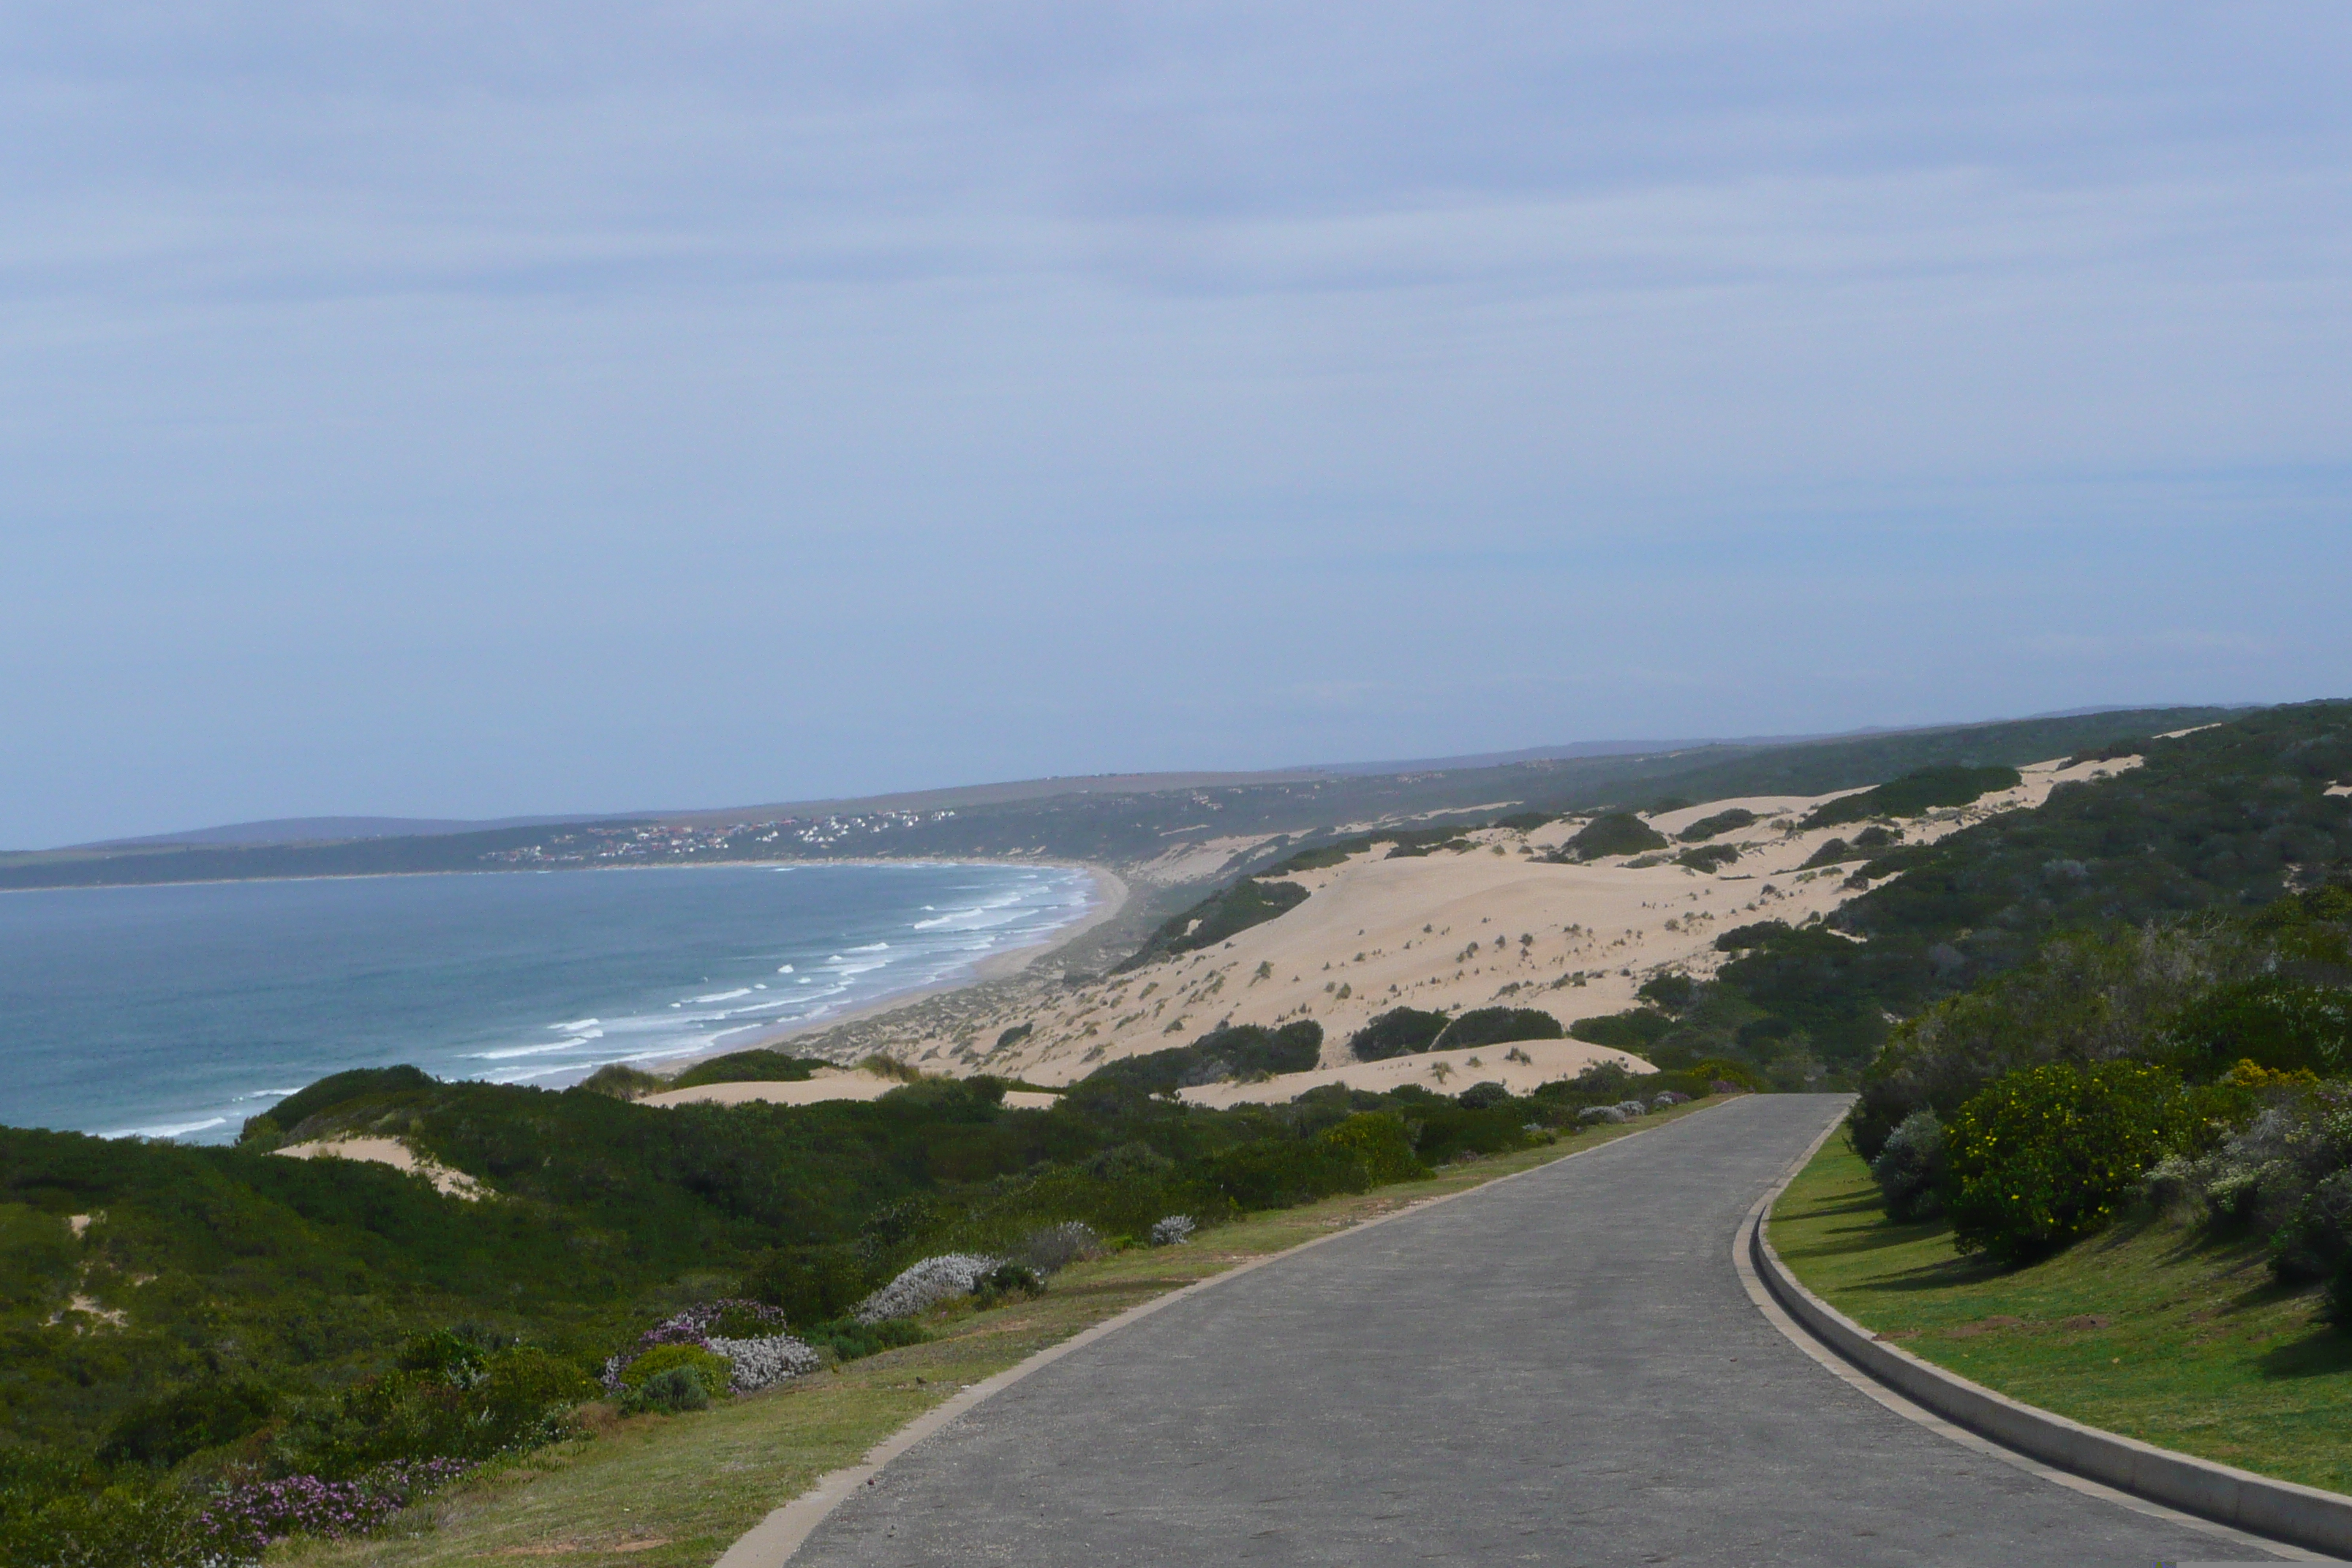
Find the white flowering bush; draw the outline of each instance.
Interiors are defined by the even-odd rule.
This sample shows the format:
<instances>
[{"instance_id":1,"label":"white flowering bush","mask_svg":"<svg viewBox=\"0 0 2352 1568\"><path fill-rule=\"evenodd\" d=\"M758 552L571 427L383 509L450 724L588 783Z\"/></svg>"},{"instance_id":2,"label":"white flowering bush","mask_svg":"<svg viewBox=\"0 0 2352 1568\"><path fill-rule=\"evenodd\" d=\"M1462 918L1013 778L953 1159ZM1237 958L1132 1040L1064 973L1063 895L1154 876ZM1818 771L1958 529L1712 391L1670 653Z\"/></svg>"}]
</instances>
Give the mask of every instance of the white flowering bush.
<instances>
[{"instance_id":1,"label":"white flowering bush","mask_svg":"<svg viewBox=\"0 0 2352 1568\"><path fill-rule=\"evenodd\" d=\"M955 1297L971 1294L981 1280L1002 1266L1005 1259L981 1254L948 1254L919 1260L861 1302L852 1314L858 1323L870 1326L890 1319L912 1315Z\"/></svg>"},{"instance_id":2,"label":"white flowering bush","mask_svg":"<svg viewBox=\"0 0 2352 1568\"><path fill-rule=\"evenodd\" d=\"M1620 1108L1613 1106L1588 1106L1579 1110L1578 1119L1580 1123L1586 1125L1612 1124L1623 1122L1627 1118Z\"/></svg>"},{"instance_id":3,"label":"white flowering bush","mask_svg":"<svg viewBox=\"0 0 2352 1568\"><path fill-rule=\"evenodd\" d=\"M1623 1119L1630 1120L1644 1116L1648 1113L1648 1107L1639 1099L1630 1099L1617 1104L1614 1109L1619 1111Z\"/></svg>"},{"instance_id":4,"label":"white flowering bush","mask_svg":"<svg viewBox=\"0 0 2352 1568\"><path fill-rule=\"evenodd\" d=\"M739 1339L713 1336L706 1342L709 1350L731 1362L730 1386L733 1394L748 1394L817 1371L822 1363L816 1351L800 1340L785 1333L757 1338Z\"/></svg>"},{"instance_id":5,"label":"white flowering bush","mask_svg":"<svg viewBox=\"0 0 2352 1568\"><path fill-rule=\"evenodd\" d=\"M1191 1215L1172 1215L1164 1217L1154 1223L1149 1237L1152 1246L1183 1245L1191 1241L1196 1225Z\"/></svg>"}]
</instances>

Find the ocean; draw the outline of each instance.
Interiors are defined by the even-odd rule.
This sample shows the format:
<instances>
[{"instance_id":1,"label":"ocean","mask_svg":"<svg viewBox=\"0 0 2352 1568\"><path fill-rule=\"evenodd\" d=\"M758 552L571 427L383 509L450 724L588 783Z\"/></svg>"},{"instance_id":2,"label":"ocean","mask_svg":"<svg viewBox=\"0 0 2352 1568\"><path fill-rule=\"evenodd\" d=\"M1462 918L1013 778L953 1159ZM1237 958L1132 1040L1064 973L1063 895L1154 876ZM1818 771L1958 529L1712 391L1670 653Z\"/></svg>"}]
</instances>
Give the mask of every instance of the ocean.
<instances>
[{"instance_id":1,"label":"ocean","mask_svg":"<svg viewBox=\"0 0 2352 1568\"><path fill-rule=\"evenodd\" d=\"M777 1026L832 1018L889 996L964 978L992 954L1040 942L1088 912L1097 897L1088 873L1062 867L909 863L457 874L0 893L0 1123L207 1142L233 1141L242 1121L320 1076L356 1067L411 1063L438 1077L562 1087L614 1060L654 1061L736 1047Z\"/></svg>"}]
</instances>

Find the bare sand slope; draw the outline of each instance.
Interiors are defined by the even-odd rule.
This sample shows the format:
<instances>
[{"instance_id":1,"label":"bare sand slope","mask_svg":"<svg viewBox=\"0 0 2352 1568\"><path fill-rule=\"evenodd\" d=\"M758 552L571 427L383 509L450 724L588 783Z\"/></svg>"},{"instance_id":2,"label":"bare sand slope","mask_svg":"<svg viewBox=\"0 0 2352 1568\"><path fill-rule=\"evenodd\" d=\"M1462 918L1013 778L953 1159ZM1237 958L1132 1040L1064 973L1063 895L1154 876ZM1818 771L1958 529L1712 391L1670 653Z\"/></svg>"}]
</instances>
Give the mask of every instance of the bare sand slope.
<instances>
[{"instance_id":1,"label":"bare sand slope","mask_svg":"<svg viewBox=\"0 0 2352 1568\"><path fill-rule=\"evenodd\" d=\"M1066 991L1056 1003L985 1024L961 1039L909 1040L893 1052L935 1070L992 1071L1051 1084L1076 1080L1103 1060L1184 1043L1218 1025L1317 1019L1327 1033L1323 1068L1345 1065L1344 1039L1376 1014L1399 1005L1458 1010L1499 1005L1541 1008L1563 1022L1627 1009L1643 981L1668 969L1705 976L1723 963L1714 939L1737 925L1767 919L1800 923L1854 897L1852 864L1808 871L1799 869L1830 837L1853 836L1857 826L1797 831L1794 824L1824 798L1787 796L1719 801L1657 816L1652 824L1668 836L1737 805L1757 813L1759 822L1708 841L1738 848L1740 858L1714 875L1693 871L1660 857L1621 857L1585 865L1548 864L1536 858L1570 837L1578 824L1561 823L1528 834L1494 828L1469 835L1468 848L1392 859L1383 847L1296 879L1312 896L1298 907L1215 948ZM2104 776L2136 764L2127 759L2068 767L2053 761L2029 767L2019 788L1900 824L1904 843L1928 843L1999 813L2039 805L2059 783ZM1030 1024L1029 1037L992 1049L989 1029Z\"/></svg>"},{"instance_id":2,"label":"bare sand slope","mask_svg":"<svg viewBox=\"0 0 2352 1568\"><path fill-rule=\"evenodd\" d=\"M385 1164L407 1173L425 1175L442 1194L475 1201L489 1194L489 1190L475 1178L421 1155L398 1140L386 1137L351 1137L302 1142L276 1150L277 1154L296 1159L341 1158Z\"/></svg>"},{"instance_id":3,"label":"bare sand slope","mask_svg":"<svg viewBox=\"0 0 2352 1568\"><path fill-rule=\"evenodd\" d=\"M1220 1109L1244 1103L1270 1104L1286 1102L1310 1089L1335 1084L1373 1092L1386 1092L1412 1083L1438 1093L1454 1094L1476 1082L1498 1081L1517 1094L1525 1094L1542 1085L1575 1076L1594 1063L1613 1063L1636 1072L1651 1071L1649 1063L1627 1052L1573 1040L1539 1039L1395 1058L1370 1063L1356 1062L1275 1077L1254 1083L1226 1082L1183 1089L1179 1097L1189 1103Z\"/></svg>"}]
</instances>

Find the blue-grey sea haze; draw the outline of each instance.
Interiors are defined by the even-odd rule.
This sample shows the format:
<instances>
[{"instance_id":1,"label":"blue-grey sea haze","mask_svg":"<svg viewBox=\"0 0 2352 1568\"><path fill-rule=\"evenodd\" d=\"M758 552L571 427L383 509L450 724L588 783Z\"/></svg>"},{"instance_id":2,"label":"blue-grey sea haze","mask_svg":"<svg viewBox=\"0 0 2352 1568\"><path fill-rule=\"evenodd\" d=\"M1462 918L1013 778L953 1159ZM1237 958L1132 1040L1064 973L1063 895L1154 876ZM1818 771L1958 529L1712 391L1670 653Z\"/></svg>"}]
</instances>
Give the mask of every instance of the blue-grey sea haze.
<instances>
[{"instance_id":1,"label":"blue-grey sea haze","mask_svg":"<svg viewBox=\"0 0 2352 1568\"><path fill-rule=\"evenodd\" d=\"M291 1090L343 1068L408 1062L441 1077L562 1087L607 1061L662 1061L740 1046L785 1026L825 1020L893 994L967 977L988 956L1045 941L1095 907L1091 875L1065 867L902 864L451 875L247 882L0 894L0 1124L223 1141Z\"/></svg>"},{"instance_id":2,"label":"blue-grey sea haze","mask_svg":"<svg viewBox=\"0 0 2352 1568\"><path fill-rule=\"evenodd\" d=\"M99 5L26 0L0 13L0 847L30 847L254 818L356 814L476 817L820 797L1034 775L1460 753L1612 736L1816 732L2112 704L2341 695L2351 662L2352 10L2325 3L1507 4L589 3Z\"/></svg>"}]
</instances>

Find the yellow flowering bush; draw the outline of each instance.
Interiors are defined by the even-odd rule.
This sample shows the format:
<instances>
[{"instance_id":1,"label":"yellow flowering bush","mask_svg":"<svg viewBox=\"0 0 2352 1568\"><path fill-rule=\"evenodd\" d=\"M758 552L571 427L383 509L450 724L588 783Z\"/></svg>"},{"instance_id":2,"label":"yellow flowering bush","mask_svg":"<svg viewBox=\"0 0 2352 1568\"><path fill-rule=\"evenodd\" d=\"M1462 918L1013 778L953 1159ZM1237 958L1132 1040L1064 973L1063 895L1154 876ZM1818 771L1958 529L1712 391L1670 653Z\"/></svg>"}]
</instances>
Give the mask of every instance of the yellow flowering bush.
<instances>
[{"instance_id":1,"label":"yellow flowering bush","mask_svg":"<svg viewBox=\"0 0 2352 1568\"><path fill-rule=\"evenodd\" d=\"M2061 1062L2008 1073L1963 1105L1946 1126L1947 1205L1959 1251L1984 1253L2007 1265L2029 1261L2106 1226L2122 1207L2145 1172L2189 1142L2196 1121L2179 1078L2167 1068L2118 1059L2084 1066Z\"/></svg>"}]
</instances>

